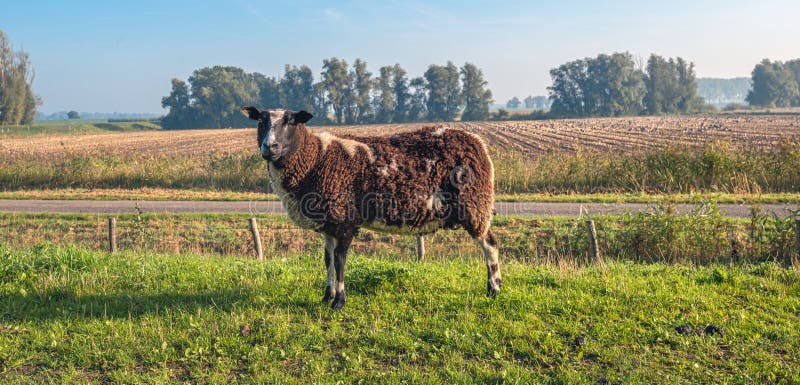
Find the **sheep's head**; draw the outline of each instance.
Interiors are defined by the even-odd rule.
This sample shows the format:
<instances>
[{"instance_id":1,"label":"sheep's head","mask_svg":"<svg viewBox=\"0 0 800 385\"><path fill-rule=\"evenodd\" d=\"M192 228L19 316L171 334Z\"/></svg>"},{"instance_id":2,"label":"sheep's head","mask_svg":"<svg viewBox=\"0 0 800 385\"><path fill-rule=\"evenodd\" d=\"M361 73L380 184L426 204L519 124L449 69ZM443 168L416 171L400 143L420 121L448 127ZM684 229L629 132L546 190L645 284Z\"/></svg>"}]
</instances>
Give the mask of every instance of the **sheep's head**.
<instances>
[{"instance_id":1,"label":"sheep's head","mask_svg":"<svg viewBox=\"0 0 800 385\"><path fill-rule=\"evenodd\" d=\"M282 109L262 110L251 106L247 107L241 107L240 111L249 118L258 121L258 132L257 137L262 157L267 160L276 161L282 157L289 155L295 149L296 135L298 125L303 124L311 119L313 115L305 111L296 112Z\"/></svg>"}]
</instances>

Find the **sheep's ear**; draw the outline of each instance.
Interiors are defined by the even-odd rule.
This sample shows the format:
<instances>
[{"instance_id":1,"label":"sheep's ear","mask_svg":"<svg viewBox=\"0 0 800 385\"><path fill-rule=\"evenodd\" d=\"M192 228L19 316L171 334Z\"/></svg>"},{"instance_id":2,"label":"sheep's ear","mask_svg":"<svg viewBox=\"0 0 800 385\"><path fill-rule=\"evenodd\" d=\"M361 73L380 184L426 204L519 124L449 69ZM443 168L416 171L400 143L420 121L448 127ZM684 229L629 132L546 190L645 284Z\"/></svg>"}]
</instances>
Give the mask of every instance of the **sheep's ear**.
<instances>
[{"instance_id":1,"label":"sheep's ear","mask_svg":"<svg viewBox=\"0 0 800 385\"><path fill-rule=\"evenodd\" d=\"M261 111L260 111L256 108L252 106L248 106L246 107L242 107L241 106L240 111L242 114L250 119L256 120L260 120L261 118Z\"/></svg>"},{"instance_id":2,"label":"sheep's ear","mask_svg":"<svg viewBox=\"0 0 800 385\"><path fill-rule=\"evenodd\" d=\"M293 114L293 120L297 123L305 123L309 121L313 116L312 114L306 111L302 110Z\"/></svg>"}]
</instances>

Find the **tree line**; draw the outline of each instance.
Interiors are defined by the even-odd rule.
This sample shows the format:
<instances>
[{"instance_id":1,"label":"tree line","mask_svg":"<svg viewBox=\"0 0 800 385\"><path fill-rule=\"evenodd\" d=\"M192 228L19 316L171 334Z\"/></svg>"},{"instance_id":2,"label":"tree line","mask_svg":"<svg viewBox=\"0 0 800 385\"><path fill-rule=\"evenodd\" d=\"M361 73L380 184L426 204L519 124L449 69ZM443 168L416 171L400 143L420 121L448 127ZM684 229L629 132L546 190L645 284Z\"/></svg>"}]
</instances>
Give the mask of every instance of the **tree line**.
<instances>
[{"instance_id":1,"label":"tree line","mask_svg":"<svg viewBox=\"0 0 800 385\"><path fill-rule=\"evenodd\" d=\"M550 113L552 117L620 116L626 115L691 113L700 110L704 105L703 101L698 95L693 63L689 63L680 57L667 59L654 54L650 56L646 63L637 63L631 54L625 53L601 54L594 58L580 59L566 63L550 71L553 84L548 89L552 103Z\"/></svg>"},{"instance_id":2,"label":"tree line","mask_svg":"<svg viewBox=\"0 0 800 385\"><path fill-rule=\"evenodd\" d=\"M785 107L800 106L800 59L795 59L784 62L765 59L762 62L756 65L752 72L752 87L747 95L746 100L751 106L766 107Z\"/></svg>"},{"instance_id":3,"label":"tree line","mask_svg":"<svg viewBox=\"0 0 800 385\"><path fill-rule=\"evenodd\" d=\"M0 124L5 125L31 124L35 118L37 105L41 104L40 100L33 94L32 87L34 72L27 52L14 50L12 45L4 33L0 29Z\"/></svg>"},{"instance_id":4,"label":"tree line","mask_svg":"<svg viewBox=\"0 0 800 385\"><path fill-rule=\"evenodd\" d=\"M395 123L425 121L452 121L460 114L461 120L484 120L488 118L492 94L481 70L469 62L459 68L449 61L444 65L431 64L421 76L411 78L399 64L381 67L375 75L369 71L365 61L356 58L351 67L345 60L334 57L324 60L318 82L309 66L286 65L282 77L270 77L257 72L249 73L238 67L222 66L206 67L194 71L187 81L172 79L171 93L162 99L162 107L170 110L162 120L162 126L167 129L222 127L243 127L251 124L238 113L238 106L251 104L266 108L284 108L309 111L315 115L314 124L346 124Z\"/></svg>"}]
</instances>

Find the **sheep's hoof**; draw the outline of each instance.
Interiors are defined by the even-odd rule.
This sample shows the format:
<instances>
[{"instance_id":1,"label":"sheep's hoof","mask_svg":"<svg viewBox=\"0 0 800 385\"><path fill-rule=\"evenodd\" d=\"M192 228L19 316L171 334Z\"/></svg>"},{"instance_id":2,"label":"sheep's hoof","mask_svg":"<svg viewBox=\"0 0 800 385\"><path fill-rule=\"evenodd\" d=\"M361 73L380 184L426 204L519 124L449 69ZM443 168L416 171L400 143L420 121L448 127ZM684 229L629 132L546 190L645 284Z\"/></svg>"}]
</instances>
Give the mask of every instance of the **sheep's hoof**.
<instances>
[{"instance_id":1,"label":"sheep's hoof","mask_svg":"<svg viewBox=\"0 0 800 385\"><path fill-rule=\"evenodd\" d=\"M335 291L332 287L328 286L326 286L322 300L322 302L326 304L331 301L334 297L335 295Z\"/></svg>"},{"instance_id":2,"label":"sheep's hoof","mask_svg":"<svg viewBox=\"0 0 800 385\"><path fill-rule=\"evenodd\" d=\"M341 293L337 293L331 306L332 310L339 310L343 308L345 304L345 296L344 292L339 292Z\"/></svg>"},{"instance_id":3,"label":"sheep's hoof","mask_svg":"<svg viewBox=\"0 0 800 385\"><path fill-rule=\"evenodd\" d=\"M495 297L499 292L502 285L502 280L498 278L495 282L495 286L494 284L493 286L491 281L487 281L487 296L490 297Z\"/></svg>"}]
</instances>

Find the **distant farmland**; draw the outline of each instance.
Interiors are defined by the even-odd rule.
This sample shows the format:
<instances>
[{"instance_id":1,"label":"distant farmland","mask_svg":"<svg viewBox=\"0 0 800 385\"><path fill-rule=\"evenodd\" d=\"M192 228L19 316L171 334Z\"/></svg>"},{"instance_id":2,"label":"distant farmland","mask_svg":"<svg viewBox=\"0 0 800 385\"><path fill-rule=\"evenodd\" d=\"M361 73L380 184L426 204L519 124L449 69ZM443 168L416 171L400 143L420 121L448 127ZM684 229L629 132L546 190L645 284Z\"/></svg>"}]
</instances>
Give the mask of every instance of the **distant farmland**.
<instances>
[{"instance_id":1,"label":"distant farmland","mask_svg":"<svg viewBox=\"0 0 800 385\"><path fill-rule=\"evenodd\" d=\"M715 142L726 142L737 148L769 149L788 141L800 143L800 115L713 115L545 120L533 121L465 122L439 123L445 126L463 129L480 134L494 147L501 149L512 149L528 155L557 151L574 152L579 149L600 151L619 150L628 151L657 146L674 145L699 146ZM249 129L216 130L149 131L76 135L64 134L5 139L0 139L0 155L13 157L22 154L54 155L68 151L115 151L133 152L143 155L157 155L196 154L200 152L213 152L219 155L238 153L251 153L256 151L255 134ZM437 123L311 127L314 132L327 131L336 134L370 135L383 135L412 130Z\"/></svg>"},{"instance_id":2,"label":"distant farmland","mask_svg":"<svg viewBox=\"0 0 800 385\"><path fill-rule=\"evenodd\" d=\"M800 184L800 114L757 115L735 114L711 115L492 122L462 122L441 124L477 133L487 140L497 167L496 190L502 193L544 192L549 193L644 192L655 193L720 192L729 193L798 192ZM154 130L105 133L44 133L20 137L0 137L0 190L12 190L68 188L157 188L263 192L269 190L253 129L171 131ZM383 135L412 130L430 123L312 127L315 132L328 131L336 134Z\"/></svg>"}]
</instances>

